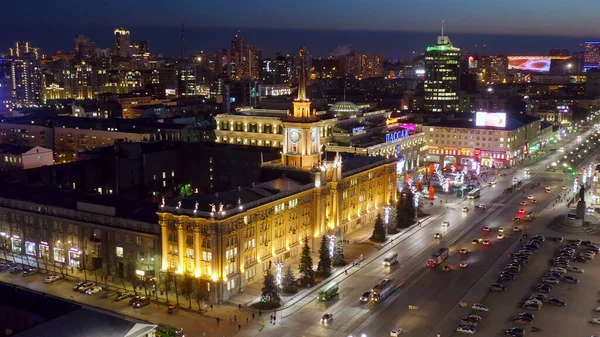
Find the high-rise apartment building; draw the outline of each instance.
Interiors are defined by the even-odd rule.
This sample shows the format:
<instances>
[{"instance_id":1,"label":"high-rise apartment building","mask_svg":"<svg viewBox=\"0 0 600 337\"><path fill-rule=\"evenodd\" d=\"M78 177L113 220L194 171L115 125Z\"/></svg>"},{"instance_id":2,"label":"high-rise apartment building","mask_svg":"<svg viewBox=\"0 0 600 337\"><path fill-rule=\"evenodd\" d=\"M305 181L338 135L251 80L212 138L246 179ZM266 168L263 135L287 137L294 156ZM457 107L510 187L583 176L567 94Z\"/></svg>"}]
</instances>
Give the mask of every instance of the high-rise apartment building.
<instances>
[{"instance_id":1,"label":"high-rise apartment building","mask_svg":"<svg viewBox=\"0 0 600 337\"><path fill-rule=\"evenodd\" d=\"M500 55L498 56L486 56L482 57L480 61L482 74L482 78L485 83L506 83L508 76L508 57Z\"/></svg>"},{"instance_id":2,"label":"high-rise apartment building","mask_svg":"<svg viewBox=\"0 0 600 337\"><path fill-rule=\"evenodd\" d=\"M43 77L40 61L33 56L25 57L14 58L10 60L10 79L12 104L16 106L37 106L43 104L43 92L45 87Z\"/></svg>"},{"instance_id":3,"label":"high-rise apartment building","mask_svg":"<svg viewBox=\"0 0 600 337\"><path fill-rule=\"evenodd\" d=\"M600 67L600 41L586 41L584 49L584 69L591 69Z\"/></svg>"},{"instance_id":4,"label":"high-rise apartment building","mask_svg":"<svg viewBox=\"0 0 600 337\"><path fill-rule=\"evenodd\" d=\"M231 44L231 48L229 52L228 64L230 76L232 79L239 80L245 78L258 79L260 75L260 62L261 54L260 50L250 45L245 44L242 36L236 34L232 39Z\"/></svg>"},{"instance_id":5,"label":"high-rise apartment building","mask_svg":"<svg viewBox=\"0 0 600 337\"><path fill-rule=\"evenodd\" d=\"M286 55L276 54L276 55L262 59L260 73L261 81L268 84L282 84L290 82L291 63Z\"/></svg>"},{"instance_id":6,"label":"high-rise apartment building","mask_svg":"<svg viewBox=\"0 0 600 337\"><path fill-rule=\"evenodd\" d=\"M453 46L451 41L446 35L438 36L436 45L427 47L425 57L425 77L424 81L425 101L425 109L429 111L444 113L457 112L459 103L458 93L459 89L460 62L460 49Z\"/></svg>"},{"instance_id":7,"label":"high-rise apartment building","mask_svg":"<svg viewBox=\"0 0 600 337\"><path fill-rule=\"evenodd\" d=\"M74 45L73 50L74 54L81 58L90 58L94 56L96 47L94 42L88 37L83 35L79 35L74 38Z\"/></svg>"},{"instance_id":8,"label":"high-rise apartment building","mask_svg":"<svg viewBox=\"0 0 600 337\"><path fill-rule=\"evenodd\" d=\"M383 77L383 55L367 53L352 53L340 57L340 66L342 74L355 76L359 79L364 79L376 77Z\"/></svg>"},{"instance_id":9,"label":"high-rise apartment building","mask_svg":"<svg viewBox=\"0 0 600 337\"><path fill-rule=\"evenodd\" d=\"M114 33L115 39L115 48L114 53L115 55L123 58L128 57L129 48L130 42L130 31L126 30L122 28L115 29Z\"/></svg>"},{"instance_id":10,"label":"high-rise apartment building","mask_svg":"<svg viewBox=\"0 0 600 337\"><path fill-rule=\"evenodd\" d=\"M36 59L40 59L43 58L42 51L38 48L32 47L30 42L26 41L16 41L14 47L9 49L9 56L14 57L32 57Z\"/></svg>"}]
</instances>

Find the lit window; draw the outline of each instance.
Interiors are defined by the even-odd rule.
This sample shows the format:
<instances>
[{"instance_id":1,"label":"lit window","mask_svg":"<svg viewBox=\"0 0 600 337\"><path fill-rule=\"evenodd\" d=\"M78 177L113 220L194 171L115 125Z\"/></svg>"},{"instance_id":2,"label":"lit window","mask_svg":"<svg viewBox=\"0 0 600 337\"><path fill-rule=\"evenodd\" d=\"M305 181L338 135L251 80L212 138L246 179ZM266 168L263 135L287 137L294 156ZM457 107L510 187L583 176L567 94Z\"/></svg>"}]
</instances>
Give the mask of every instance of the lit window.
<instances>
[{"instance_id":1,"label":"lit window","mask_svg":"<svg viewBox=\"0 0 600 337\"><path fill-rule=\"evenodd\" d=\"M123 257L123 247L118 247L117 245L116 250L116 256L119 257Z\"/></svg>"}]
</instances>

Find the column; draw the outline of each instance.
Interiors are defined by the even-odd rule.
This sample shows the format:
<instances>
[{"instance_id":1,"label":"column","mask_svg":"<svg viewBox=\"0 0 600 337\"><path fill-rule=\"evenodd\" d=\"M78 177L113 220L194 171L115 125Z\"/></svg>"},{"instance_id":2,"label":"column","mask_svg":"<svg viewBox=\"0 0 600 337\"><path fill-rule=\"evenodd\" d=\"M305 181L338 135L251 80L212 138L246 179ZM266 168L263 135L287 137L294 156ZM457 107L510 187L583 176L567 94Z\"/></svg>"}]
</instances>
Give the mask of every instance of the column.
<instances>
[{"instance_id":1,"label":"column","mask_svg":"<svg viewBox=\"0 0 600 337\"><path fill-rule=\"evenodd\" d=\"M184 254L185 253L186 241L185 232L183 224L179 223L177 224L178 238L178 265L177 272L181 274L185 271Z\"/></svg>"},{"instance_id":2,"label":"column","mask_svg":"<svg viewBox=\"0 0 600 337\"><path fill-rule=\"evenodd\" d=\"M166 221L162 220L161 222L160 220L161 234L161 270L165 271L166 270L167 270L169 265L168 262L168 227Z\"/></svg>"},{"instance_id":3,"label":"column","mask_svg":"<svg viewBox=\"0 0 600 337\"><path fill-rule=\"evenodd\" d=\"M198 224L194 228L193 236L194 252L195 266L195 270L194 275L198 278L201 274L201 264L200 260L201 254L201 244L200 229Z\"/></svg>"}]
</instances>

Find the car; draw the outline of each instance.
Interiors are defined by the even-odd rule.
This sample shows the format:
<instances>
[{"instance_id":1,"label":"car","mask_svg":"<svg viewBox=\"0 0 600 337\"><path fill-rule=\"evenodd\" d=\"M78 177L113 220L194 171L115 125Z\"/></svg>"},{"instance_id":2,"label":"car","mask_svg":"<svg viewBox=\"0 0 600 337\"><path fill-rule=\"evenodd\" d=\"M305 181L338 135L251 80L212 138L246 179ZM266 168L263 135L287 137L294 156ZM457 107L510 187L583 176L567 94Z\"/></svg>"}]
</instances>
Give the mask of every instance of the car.
<instances>
[{"instance_id":1,"label":"car","mask_svg":"<svg viewBox=\"0 0 600 337\"><path fill-rule=\"evenodd\" d=\"M509 272L514 274L515 273L519 272L519 269L517 267L513 266L508 266L504 268L504 271Z\"/></svg>"},{"instance_id":2,"label":"car","mask_svg":"<svg viewBox=\"0 0 600 337\"><path fill-rule=\"evenodd\" d=\"M566 248L562 248L559 252L563 252L574 253L575 251L575 249L573 248L564 247Z\"/></svg>"},{"instance_id":3,"label":"car","mask_svg":"<svg viewBox=\"0 0 600 337\"><path fill-rule=\"evenodd\" d=\"M467 326L459 326L458 328L457 326L456 332L465 334L474 335L476 331L474 328Z\"/></svg>"},{"instance_id":4,"label":"car","mask_svg":"<svg viewBox=\"0 0 600 337\"><path fill-rule=\"evenodd\" d=\"M590 260L594 258L596 256L591 252L582 252L578 255L580 256L586 259L586 260Z\"/></svg>"},{"instance_id":5,"label":"car","mask_svg":"<svg viewBox=\"0 0 600 337\"><path fill-rule=\"evenodd\" d=\"M479 244L480 240L481 239L473 239L472 242L473 245L475 245Z\"/></svg>"},{"instance_id":6,"label":"car","mask_svg":"<svg viewBox=\"0 0 600 337\"><path fill-rule=\"evenodd\" d=\"M566 275L562 277L562 280L567 283L569 283L576 284L580 282L579 279L576 278L572 276Z\"/></svg>"},{"instance_id":7,"label":"car","mask_svg":"<svg viewBox=\"0 0 600 337\"><path fill-rule=\"evenodd\" d=\"M581 245L581 244L583 241L579 239L573 239L568 241L570 245L571 244L578 246Z\"/></svg>"},{"instance_id":8,"label":"car","mask_svg":"<svg viewBox=\"0 0 600 337\"><path fill-rule=\"evenodd\" d=\"M513 177L513 181L512 179L513 183L518 183L519 181L520 180L516 177Z\"/></svg>"},{"instance_id":9,"label":"car","mask_svg":"<svg viewBox=\"0 0 600 337\"><path fill-rule=\"evenodd\" d=\"M44 280L44 283L48 284L59 280L63 277L56 275L49 275L51 276L47 276Z\"/></svg>"},{"instance_id":10,"label":"car","mask_svg":"<svg viewBox=\"0 0 600 337\"><path fill-rule=\"evenodd\" d=\"M464 248L461 248L459 251L459 253L463 255L468 254L468 249Z\"/></svg>"},{"instance_id":11,"label":"car","mask_svg":"<svg viewBox=\"0 0 600 337\"><path fill-rule=\"evenodd\" d=\"M532 323L533 320L526 317L520 316L515 316L512 321L514 322L512 323L524 324L528 324Z\"/></svg>"},{"instance_id":12,"label":"car","mask_svg":"<svg viewBox=\"0 0 600 337\"><path fill-rule=\"evenodd\" d=\"M490 186L490 187L496 184L497 183L496 180L491 180L493 181L488 182L488 186Z\"/></svg>"},{"instance_id":13,"label":"car","mask_svg":"<svg viewBox=\"0 0 600 337\"><path fill-rule=\"evenodd\" d=\"M506 291L506 287L502 284L498 283L492 283L489 288L492 291L497 292L502 291Z\"/></svg>"},{"instance_id":14,"label":"car","mask_svg":"<svg viewBox=\"0 0 600 337\"><path fill-rule=\"evenodd\" d=\"M558 267L554 267L550 269L550 271L556 273L563 274L567 273L567 270L564 268Z\"/></svg>"},{"instance_id":15,"label":"car","mask_svg":"<svg viewBox=\"0 0 600 337\"><path fill-rule=\"evenodd\" d=\"M482 244L485 245L490 245L490 240L486 239L482 241Z\"/></svg>"},{"instance_id":16,"label":"car","mask_svg":"<svg viewBox=\"0 0 600 337\"><path fill-rule=\"evenodd\" d=\"M600 325L600 318L593 318L590 322L593 324Z\"/></svg>"},{"instance_id":17,"label":"car","mask_svg":"<svg viewBox=\"0 0 600 337\"><path fill-rule=\"evenodd\" d=\"M180 307L176 305L172 305L168 306L168 311L167 309L168 314L175 314L178 310L179 312Z\"/></svg>"},{"instance_id":18,"label":"car","mask_svg":"<svg viewBox=\"0 0 600 337\"><path fill-rule=\"evenodd\" d=\"M459 265L461 268L465 268L469 266L469 261L463 261L462 262L461 261Z\"/></svg>"},{"instance_id":19,"label":"car","mask_svg":"<svg viewBox=\"0 0 600 337\"><path fill-rule=\"evenodd\" d=\"M502 233L500 233L497 235L497 239L501 240L504 239L505 235Z\"/></svg>"},{"instance_id":20,"label":"car","mask_svg":"<svg viewBox=\"0 0 600 337\"><path fill-rule=\"evenodd\" d=\"M554 242L561 243L565 240L564 239L563 237L556 237L555 240L556 241Z\"/></svg>"},{"instance_id":21,"label":"car","mask_svg":"<svg viewBox=\"0 0 600 337\"><path fill-rule=\"evenodd\" d=\"M540 292L543 293L549 293L553 290L551 288L541 287L539 286L535 288L535 290Z\"/></svg>"},{"instance_id":22,"label":"car","mask_svg":"<svg viewBox=\"0 0 600 337\"><path fill-rule=\"evenodd\" d=\"M439 239L443 236L439 233L435 233L434 235L434 239Z\"/></svg>"},{"instance_id":23,"label":"car","mask_svg":"<svg viewBox=\"0 0 600 337\"><path fill-rule=\"evenodd\" d=\"M580 244L587 246L593 245L592 241L590 240L585 240Z\"/></svg>"},{"instance_id":24,"label":"car","mask_svg":"<svg viewBox=\"0 0 600 337\"><path fill-rule=\"evenodd\" d=\"M513 228L513 232L517 232L521 231L521 228L518 226L514 226Z\"/></svg>"},{"instance_id":25,"label":"car","mask_svg":"<svg viewBox=\"0 0 600 337\"><path fill-rule=\"evenodd\" d=\"M483 226L483 231L490 232L491 230L491 228L487 226L485 226L484 228Z\"/></svg>"},{"instance_id":26,"label":"car","mask_svg":"<svg viewBox=\"0 0 600 337\"><path fill-rule=\"evenodd\" d=\"M130 294L125 292L126 293L117 292L114 301L120 301L129 297L130 297Z\"/></svg>"},{"instance_id":27,"label":"car","mask_svg":"<svg viewBox=\"0 0 600 337\"><path fill-rule=\"evenodd\" d=\"M600 312L600 306L598 307L596 307L594 311L596 312Z\"/></svg>"},{"instance_id":28,"label":"car","mask_svg":"<svg viewBox=\"0 0 600 337\"><path fill-rule=\"evenodd\" d=\"M22 276L29 276L38 273L39 270L37 268L27 267L23 270Z\"/></svg>"},{"instance_id":29,"label":"car","mask_svg":"<svg viewBox=\"0 0 600 337\"><path fill-rule=\"evenodd\" d=\"M572 261L579 263L588 263L588 259L584 258L586 257L580 256L574 257Z\"/></svg>"},{"instance_id":30,"label":"car","mask_svg":"<svg viewBox=\"0 0 600 337\"><path fill-rule=\"evenodd\" d=\"M551 298L548 300L548 304L559 306L563 306L563 307L567 305L567 303L563 300L556 298Z\"/></svg>"},{"instance_id":31,"label":"car","mask_svg":"<svg viewBox=\"0 0 600 337\"><path fill-rule=\"evenodd\" d=\"M585 249L581 252L584 253L590 253L594 256L597 255L598 251L599 250L588 248Z\"/></svg>"},{"instance_id":32,"label":"car","mask_svg":"<svg viewBox=\"0 0 600 337\"><path fill-rule=\"evenodd\" d=\"M505 330L504 331L505 335L508 335L512 337L520 337L524 336L525 332L524 329L523 329L515 327Z\"/></svg>"},{"instance_id":33,"label":"car","mask_svg":"<svg viewBox=\"0 0 600 337\"><path fill-rule=\"evenodd\" d=\"M541 310L542 306L541 304L532 302L527 302L521 306L525 309L534 310Z\"/></svg>"},{"instance_id":34,"label":"car","mask_svg":"<svg viewBox=\"0 0 600 337\"><path fill-rule=\"evenodd\" d=\"M512 281L516 280L516 276L509 274L501 274L499 277L500 280L505 281Z\"/></svg>"},{"instance_id":35,"label":"car","mask_svg":"<svg viewBox=\"0 0 600 337\"><path fill-rule=\"evenodd\" d=\"M95 283L91 282L87 282L87 284L81 287L79 290L80 293L86 293L87 291L95 286Z\"/></svg>"},{"instance_id":36,"label":"car","mask_svg":"<svg viewBox=\"0 0 600 337\"><path fill-rule=\"evenodd\" d=\"M444 227L448 227L450 223L448 222L450 221L443 221L442 226Z\"/></svg>"},{"instance_id":37,"label":"car","mask_svg":"<svg viewBox=\"0 0 600 337\"><path fill-rule=\"evenodd\" d=\"M85 284L87 283L84 281L82 281L77 283L73 286L72 290L74 291L77 291Z\"/></svg>"},{"instance_id":38,"label":"car","mask_svg":"<svg viewBox=\"0 0 600 337\"><path fill-rule=\"evenodd\" d=\"M552 263L553 266L558 267L562 267L567 268L565 267L569 266L568 260L567 262L558 261L556 261Z\"/></svg>"},{"instance_id":39,"label":"car","mask_svg":"<svg viewBox=\"0 0 600 337\"><path fill-rule=\"evenodd\" d=\"M549 272L544 275L545 278L555 278L560 279L561 275L560 273Z\"/></svg>"},{"instance_id":40,"label":"car","mask_svg":"<svg viewBox=\"0 0 600 337\"><path fill-rule=\"evenodd\" d=\"M529 300L537 300L543 303L544 301L545 303L548 299L548 295L547 294L539 293L532 293L530 297L529 296Z\"/></svg>"},{"instance_id":41,"label":"car","mask_svg":"<svg viewBox=\"0 0 600 337\"><path fill-rule=\"evenodd\" d=\"M117 294L117 292L115 291L110 290L106 290L103 294L102 297L104 298L108 298L113 296Z\"/></svg>"},{"instance_id":42,"label":"car","mask_svg":"<svg viewBox=\"0 0 600 337\"><path fill-rule=\"evenodd\" d=\"M581 268L576 266L569 266L565 267L565 269L570 272L581 273L585 272L583 271L585 270Z\"/></svg>"},{"instance_id":43,"label":"car","mask_svg":"<svg viewBox=\"0 0 600 337\"><path fill-rule=\"evenodd\" d=\"M367 302L369 301L371 296L371 292L369 291L365 292L364 292L359 299L362 302Z\"/></svg>"},{"instance_id":44,"label":"car","mask_svg":"<svg viewBox=\"0 0 600 337\"><path fill-rule=\"evenodd\" d=\"M542 235L537 235L532 238L532 240L534 240L543 242L545 241L545 237Z\"/></svg>"},{"instance_id":45,"label":"car","mask_svg":"<svg viewBox=\"0 0 600 337\"><path fill-rule=\"evenodd\" d=\"M562 186L561 187L562 190L566 190L568 188L564 185Z\"/></svg>"},{"instance_id":46,"label":"car","mask_svg":"<svg viewBox=\"0 0 600 337\"><path fill-rule=\"evenodd\" d=\"M322 323L326 323L330 322L333 318L333 314L331 313L326 313L321 317L320 322Z\"/></svg>"},{"instance_id":47,"label":"car","mask_svg":"<svg viewBox=\"0 0 600 337\"><path fill-rule=\"evenodd\" d=\"M504 233L504 227L498 227L498 232L503 233Z\"/></svg>"},{"instance_id":48,"label":"car","mask_svg":"<svg viewBox=\"0 0 600 337\"><path fill-rule=\"evenodd\" d=\"M475 208L484 210L486 209L486 205L484 204L479 204L475 206Z\"/></svg>"},{"instance_id":49,"label":"car","mask_svg":"<svg viewBox=\"0 0 600 337\"><path fill-rule=\"evenodd\" d=\"M146 296L138 296L138 297L132 304L133 308L140 308L150 304L150 298Z\"/></svg>"},{"instance_id":50,"label":"car","mask_svg":"<svg viewBox=\"0 0 600 337\"><path fill-rule=\"evenodd\" d=\"M530 202L535 204L536 202L537 204L537 200L535 199L531 199Z\"/></svg>"},{"instance_id":51,"label":"car","mask_svg":"<svg viewBox=\"0 0 600 337\"><path fill-rule=\"evenodd\" d=\"M525 209L519 209L518 212L520 214L524 214L526 212Z\"/></svg>"},{"instance_id":52,"label":"car","mask_svg":"<svg viewBox=\"0 0 600 337\"><path fill-rule=\"evenodd\" d=\"M551 193L551 189L548 187L546 187L545 190L546 193Z\"/></svg>"},{"instance_id":53,"label":"car","mask_svg":"<svg viewBox=\"0 0 600 337\"><path fill-rule=\"evenodd\" d=\"M517 271L521 271L521 266L517 264L511 263L510 263L505 267L508 268L513 268L517 270Z\"/></svg>"},{"instance_id":54,"label":"car","mask_svg":"<svg viewBox=\"0 0 600 337\"><path fill-rule=\"evenodd\" d=\"M22 268L24 267L17 266L13 266L15 267L11 267L9 271L12 274L18 274L22 273L24 269Z\"/></svg>"},{"instance_id":55,"label":"car","mask_svg":"<svg viewBox=\"0 0 600 337\"><path fill-rule=\"evenodd\" d=\"M534 320L535 317L534 314L527 312L522 312L518 314L517 313L517 317L522 317L530 319L530 320Z\"/></svg>"},{"instance_id":56,"label":"car","mask_svg":"<svg viewBox=\"0 0 600 337\"><path fill-rule=\"evenodd\" d=\"M470 319L463 318L459 323L460 326L467 326L476 327L478 324L479 323L475 321Z\"/></svg>"},{"instance_id":57,"label":"car","mask_svg":"<svg viewBox=\"0 0 600 337\"><path fill-rule=\"evenodd\" d=\"M390 331L390 337L396 337L400 335L401 333L402 335L403 329L401 328L397 328Z\"/></svg>"},{"instance_id":58,"label":"car","mask_svg":"<svg viewBox=\"0 0 600 337\"><path fill-rule=\"evenodd\" d=\"M95 294L101 291L102 289L102 287L100 286L92 286L94 287L88 288L85 292L85 294L90 295Z\"/></svg>"},{"instance_id":59,"label":"car","mask_svg":"<svg viewBox=\"0 0 600 337\"><path fill-rule=\"evenodd\" d=\"M522 206L526 206L527 204L527 202L525 201L521 201L520 204Z\"/></svg>"},{"instance_id":60,"label":"car","mask_svg":"<svg viewBox=\"0 0 600 337\"><path fill-rule=\"evenodd\" d=\"M467 207L463 207L462 210L462 212L468 212L469 210L469 208Z\"/></svg>"},{"instance_id":61,"label":"car","mask_svg":"<svg viewBox=\"0 0 600 337\"><path fill-rule=\"evenodd\" d=\"M450 265L446 265L441 269L444 271L450 271L454 268Z\"/></svg>"},{"instance_id":62,"label":"car","mask_svg":"<svg viewBox=\"0 0 600 337\"><path fill-rule=\"evenodd\" d=\"M561 281L557 278L553 277L544 277L542 280L543 283L552 284L557 284Z\"/></svg>"},{"instance_id":63,"label":"car","mask_svg":"<svg viewBox=\"0 0 600 337\"><path fill-rule=\"evenodd\" d=\"M130 299L128 303L130 304L128 305L134 305L132 304L141 298L141 295L138 295L130 294L127 296L131 298Z\"/></svg>"},{"instance_id":64,"label":"car","mask_svg":"<svg viewBox=\"0 0 600 337\"><path fill-rule=\"evenodd\" d=\"M489 311L489 308L486 306L480 303L476 303L472 305L471 309L475 311L480 311L485 312Z\"/></svg>"}]
</instances>

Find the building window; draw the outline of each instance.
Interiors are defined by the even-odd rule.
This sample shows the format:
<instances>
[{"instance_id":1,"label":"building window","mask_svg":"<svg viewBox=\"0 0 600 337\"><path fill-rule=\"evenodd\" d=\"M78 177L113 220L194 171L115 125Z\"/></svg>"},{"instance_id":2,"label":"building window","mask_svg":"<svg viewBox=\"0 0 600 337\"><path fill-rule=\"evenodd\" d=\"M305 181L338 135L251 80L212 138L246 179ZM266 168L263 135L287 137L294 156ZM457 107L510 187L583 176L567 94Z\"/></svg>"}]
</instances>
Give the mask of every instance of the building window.
<instances>
[{"instance_id":1,"label":"building window","mask_svg":"<svg viewBox=\"0 0 600 337\"><path fill-rule=\"evenodd\" d=\"M117 246L116 249L116 255L117 257L121 257L122 259L123 255L123 247L121 247Z\"/></svg>"},{"instance_id":2,"label":"building window","mask_svg":"<svg viewBox=\"0 0 600 337\"><path fill-rule=\"evenodd\" d=\"M136 237L136 245L141 246L142 246L143 242L143 239L140 237Z\"/></svg>"}]
</instances>

